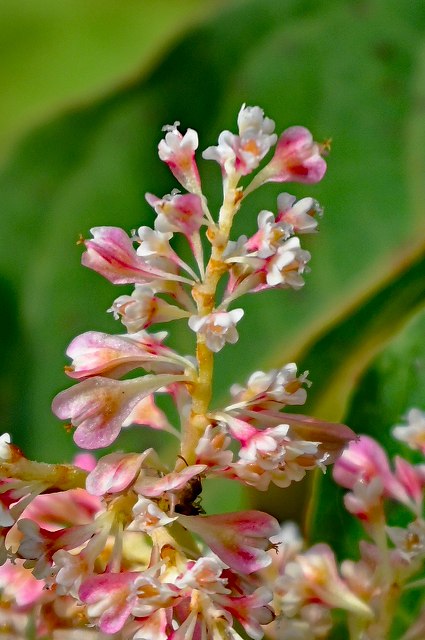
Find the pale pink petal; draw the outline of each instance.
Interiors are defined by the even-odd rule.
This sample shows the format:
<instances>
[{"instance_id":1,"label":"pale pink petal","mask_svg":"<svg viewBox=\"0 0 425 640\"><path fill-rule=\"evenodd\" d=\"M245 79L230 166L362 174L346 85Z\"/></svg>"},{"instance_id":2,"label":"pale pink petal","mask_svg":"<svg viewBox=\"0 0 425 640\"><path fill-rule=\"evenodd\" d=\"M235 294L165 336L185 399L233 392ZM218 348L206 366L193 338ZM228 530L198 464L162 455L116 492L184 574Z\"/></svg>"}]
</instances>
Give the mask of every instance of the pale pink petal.
<instances>
[{"instance_id":1,"label":"pale pink petal","mask_svg":"<svg viewBox=\"0 0 425 640\"><path fill-rule=\"evenodd\" d=\"M273 594L267 587L260 587L250 595L237 597L225 596L220 595L216 598L219 603L242 625L249 637L255 640L261 640L264 635L264 630L261 625L267 625L273 621L274 615L271 607L267 606L272 600Z\"/></svg>"},{"instance_id":2,"label":"pale pink petal","mask_svg":"<svg viewBox=\"0 0 425 640\"><path fill-rule=\"evenodd\" d=\"M178 194L166 196L162 199L158 198L152 194L147 193L145 197L148 202L155 210L158 216L154 227L160 231L176 231L184 234L189 237L198 232L203 222L203 211L201 197L193 193L185 194Z\"/></svg>"},{"instance_id":3,"label":"pale pink petal","mask_svg":"<svg viewBox=\"0 0 425 640\"><path fill-rule=\"evenodd\" d=\"M412 465L407 461L396 455L395 462L395 476L405 490L407 494L416 504L420 506L423 500L423 489L425 484L425 480L420 469Z\"/></svg>"},{"instance_id":4,"label":"pale pink petal","mask_svg":"<svg viewBox=\"0 0 425 640\"><path fill-rule=\"evenodd\" d=\"M385 451L374 439L363 435L355 442L351 442L336 462L333 471L334 479L342 486L346 488L352 489L358 481L369 483L375 478L379 478L384 489L386 495L391 497L404 503L408 503L409 499L405 489L402 484L391 471L388 459Z\"/></svg>"},{"instance_id":5,"label":"pale pink petal","mask_svg":"<svg viewBox=\"0 0 425 640\"><path fill-rule=\"evenodd\" d=\"M87 267L99 273L114 284L141 283L141 284L149 282L156 278L165 276L171 279L176 279L171 274L167 274L152 267L136 253L131 240L124 230L116 227L96 227L91 229L93 239L85 240L86 251L82 256L82 264Z\"/></svg>"},{"instance_id":6,"label":"pale pink petal","mask_svg":"<svg viewBox=\"0 0 425 640\"><path fill-rule=\"evenodd\" d=\"M90 449L105 447L111 444L117 437L123 425L136 405L145 397L160 388L183 379L184 376L164 375L149 375L129 380L119 381L107 378L97 377L90 378L58 394L52 404L52 410L60 419L69 419L77 429L74 435L74 440L80 447Z\"/></svg>"},{"instance_id":7,"label":"pale pink petal","mask_svg":"<svg viewBox=\"0 0 425 640\"><path fill-rule=\"evenodd\" d=\"M168 431L173 431L173 428L167 419L165 413L156 406L153 395L149 395L138 403L128 417L124 424L124 426L135 424L148 426L154 429Z\"/></svg>"},{"instance_id":8,"label":"pale pink petal","mask_svg":"<svg viewBox=\"0 0 425 640\"><path fill-rule=\"evenodd\" d=\"M142 477L135 487L138 493L148 497L156 497L167 491L173 492L182 488L194 477L202 473L207 469L207 465L194 465L185 467L181 472L172 472L160 478Z\"/></svg>"},{"instance_id":9,"label":"pale pink petal","mask_svg":"<svg viewBox=\"0 0 425 640\"><path fill-rule=\"evenodd\" d=\"M95 331L90 331L77 336L70 344L66 353L73 361L72 366L66 368L66 372L70 377L78 379L101 374L115 377L123 375L134 368L142 366L147 361L152 360L152 355L145 349L144 332L140 332L141 341L137 339L139 334L133 334L132 339L126 336L112 335Z\"/></svg>"},{"instance_id":10,"label":"pale pink petal","mask_svg":"<svg viewBox=\"0 0 425 640\"><path fill-rule=\"evenodd\" d=\"M88 492L93 495L100 496L106 493L118 493L128 487L135 479L140 470L143 461L145 456L142 454L130 454L115 452L100 458L95 468L88 476L86 482L86 487Z\"/></svg>"},{"instance_id":11,"label":"pale pink petal","mask_svg":"<svg viewBox=\"0 0 425 640\"><path fill-rule=\"evenodd\" d=\"M195 159L195 151L198 146L198 136L195 130L189 128L183 136L177 128L180 123L177 122L173 125L167 125L162 129L166 131L165 139L161 140L158 146L159 158L166 163L175 177L188 191L198 193L200 190L200 179L198 170Z\"/></svg>"},{"instance_id":12,"label":"pale pink petal","mask_svg":"<svg viewBox=\"0 0 425 640\"><path fill-rule=\"evenodd\" d=\"M87 609L89 617L98 618L98 624L101 631L110 634L116 633L122 629L130 614L136 599L136 594L131 595L131 588L138 574L129 572L127 573L110 573L94 576L84 581L79 590L79 596L82 602L88 605Z\"/></svg>"},{"instance_id":13,"label":"pale pink petal","mask_svg":"<svg viewBox=\"0 0 425 640\"><path fill-rule=\"evenodd\" d=\"M276 519L265 513L258 511L245 511L247 512L231 513L208 516L179 516L179 521L189 530L200 535L216 555L231 568L242 573L251 573L270 565L271 557L266 553L266 549L271 546L269 538L280 531L279 524Z\"/></svg>"}]
</instances>

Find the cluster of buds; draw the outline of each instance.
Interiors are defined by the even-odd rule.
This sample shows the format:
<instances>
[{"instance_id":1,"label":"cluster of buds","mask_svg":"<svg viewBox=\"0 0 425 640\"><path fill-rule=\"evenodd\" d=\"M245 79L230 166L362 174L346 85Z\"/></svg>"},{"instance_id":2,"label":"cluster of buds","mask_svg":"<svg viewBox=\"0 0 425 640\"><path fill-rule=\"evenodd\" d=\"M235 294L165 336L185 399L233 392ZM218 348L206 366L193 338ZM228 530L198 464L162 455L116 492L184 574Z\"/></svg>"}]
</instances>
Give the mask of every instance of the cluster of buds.
<instances>
[{"instance_id":1,"label":"cluster of buds","mask_svg":"<svg viewBox=\"0 0 425 640\"><path fill-rule=\"evenodd\" d=\"M153 229L143 226L129 234L117 227L93 227L81 262L116 285L134 285L134 290L116 298L109 309L126 330L116 336L91 330L72 340L67 352L72 363L64 370L76 383L53 399L53 413L74 427L74 441L83 451L71 465L30 462L5 436L0 447L1 468L0 505L1 510L0 629L6 629L8 638L45 637L54 640L141 640L240 639L240 633L257 640L283 609L274 595L286 588L283 582L266 580L263 575L281 546L279 523L271 516L258 510L208 515L201 507L203 480L221 478L264 491L273 483L282 488L304 477L308 470L324 469L336 460L354 435L348 427L281 410L305 402L309 380L293 363L267 372L255 371L244 386L234 384L225 407L211 407L214 354L237 340L243 308L229 308L241 295L274 288L300 289L310 256L300 245L299 235L316 231L321 208L315 200L282 193L277 200L277 212L260 211L255 234L230 240L233 220L248 194L267 182L317 183L325 174L324 146L316 143L307 129L295 126L276 136L273 123L259 107L241 107L238 118L238 133L221 132L217 145L204 150L203 157L218 162L222 171L223 201L217 216L213 217L203 193L195 155L199 136L189 128L183 136L176 124L166 127L158 152L184 190L160 197L147 193L146 199L156 215ZM91 452L111 446L122 430L136 425L170 433L178 441L174 463L167 467L153 448L134 453L114 452L95 458ZM182 355L166 345L166 331L149 332L151 325L173 321L186 322L196 338L196 355ZM175 405L179 424L173 424L156 402L157 394L168 394ZM172 247L173 234L184 235L192 257L188 264ZM275 144L274 156L261 169L259 165ZM353 594L351 608L360 607ZM317 551L326 565L327 554Z\"/></svg>"}]
</instances>

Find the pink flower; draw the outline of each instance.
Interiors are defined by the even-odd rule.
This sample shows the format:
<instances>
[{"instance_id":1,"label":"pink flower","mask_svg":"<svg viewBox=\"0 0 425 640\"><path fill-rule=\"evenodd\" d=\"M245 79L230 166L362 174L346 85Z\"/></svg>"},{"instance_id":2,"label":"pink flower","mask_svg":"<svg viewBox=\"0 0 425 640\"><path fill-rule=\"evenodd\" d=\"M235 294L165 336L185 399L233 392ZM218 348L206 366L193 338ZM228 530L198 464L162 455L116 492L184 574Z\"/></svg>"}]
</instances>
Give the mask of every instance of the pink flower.
<instances>
[{"instance_id":1,"label":"pink flower","mask_svg":"<svg viewBox=\"0 0 425 640\"><path fill-rule=\"evenodd\" d=\"M160 297L154 295L153 291L150 287L136 284L135 289L131 295L124 295L117 297L109 311L114 314L115 319L121 318L122 323L125 325L129 333L137 332L146 328L155 323L167 322L181 318L188 317L189 313L179 307L168 303Z\"/></svg>"},{"instance_id":2,"label":"pink flower","mask_svg":"<svg viewBox=\"0 0 425 640\"><path fill-rule=\"evenodd\" d=\"M409 499L405 504L411 508L420 517L422 513L423 495L423 491L425 484L425 479L422 467L416 467L397 455L395 458L395 476L406 492Z\"/></svg>"},{"instance_id":3,"label":"pink flower","mask_svg":"<svg viewBox=\"0 0 425 640\"><path fill-rule=\"evenodd\" d=\"M133 283L146 284L158 279L187 281L174 273L169 273L153 267L144 259L137 254L133 246L133 242L122 229L114 227L96 227L91 229L93 240L85 240L86 250L82 257L82 264L99 273L114 284L122 284Z\"/></svg>"},{"instance_id":4,"label":"pink flower","mask_svg":"<svg viewBox=\"0 0 425 640\"><path fill-rule=\"evenodd\" d=\"M253 171L268 152L271 146L275 144L277 137L273 132L275 125L272 120L264 116L263 110L258 107L247 107L243 105L238 116L239 135L235 135L228 131L224 131L219 135L218 145L207 148L203 153L203 158L217 161L221 166L224 174L230 174L235 172L241 175L247 175Z\"/></svg>"},{"instance_id":5,"label":"pink flower","mask_svg":"<svg viewBox=\"0 0 425 640\"><path fill-rule=\"evenodd\" d=\"M205 341L207 346L211 351L216 352L220 351L224 346L226 342L232 344L236 343L239 337L235 326L243 316L244 312L242 309L235 309L229 312L219 311L203 316L198 316L194 315L189 318L189 326L194 332L205 336Z\"/></svg>"},{"instance_id":6,"label":"pink flower","mask_svg":"<svg viewBox=\"0 0 425 640\"><path fill-rule=\"evenodd\" d=\"M275 254L277 250L290 235L290 227L284 223L277 222L272 212L264 210L259 213L257 220L258 226L258 231L246 242L245 246L248 252L253 252L260 258L268 258Z\"/></svg>"},{"instance_id":7,"label":"pink flower","mask_svg":"<svg viewBox=\"0 0 425 640\"><path fill-rule=\"evenodd\" d=\"M273 621L274 615L271 607L267 606L271 601L273 597L273 593L266 587L260 587L251 594L239 596L233 596L221 595L215 596L214 600L233 616L242 626L250 638L257 640L263 639L264 631L261 625L268 625Z\"/></svg>"},{"instance_id":8,"label":"pink flower","mask_svg":"<svg viewBox=\"0 0 425 640\"><path fill-rule=\"evenodd\" d=\"M133 586L138 574L129 572L123 573L107 573L91 577L84 581L79 590L79 598L87 605L87 613L90 619L95 620L101 631L110 634L120 631L128 619L137 600L137 593Z\"/></svg>"},{"instance_id":9,"label":"pink flower","mask_svg":"<svg viewBox=\"0 0 425 640\"><path fill-rule=\"evenodd\" d=\"M161 338L167 334L150 335L143 331L128 335L112 335L95 331L90 331L77 336L70 344L66 353L73 361L71 366L66 368L66 372L70 377L78 379L86 378L101 374L110 377L119 377L138 367L150 369L151 364L158 362L173 363L180 362L181 371L185 368L187 361L183 360L174 352L161 344Z\"/></svg>"},{"instance_id":10,"label":"pink flower","mask_svg":"<svg viewBox=\"0 0 425 640\"><path fill-rule=\"evenodd\" d=\"M312 135L308 129L300 126L294 126L285 130L279 138L273 158L255 177L245 191L245 195L267 182L285 182L316 183L322 179L326 171L326 162L321 156L323 149L320 145L313 141Z\"/></svg>"},{"instance_id":11,"label":"pink flower","mask_svg":"<svg viewBox=\"0 0 425 640\"><path fill-rule=\"evenodd\" d=\"M198 146L198 136L195 130L188 128L184 136L178 131L179 122L175 122L174 125L167 125L162 128L166 133L165 138L161 140L158 146L159 158L168 165L172 173L184 188L193 193L200 193L200 179L194 153Z\"/></svg>"},{"instance_id":12,"label":"pink flower","mask_svg":"<svg viewBox=\"0 0 425 640\"><path fill-rule=\"evenodd\" d=\"M256 371L249 377L246 387L237 384L233 385L230 390L233 397L234 403L226 407L225 411L231 411L238 408L247 407L254 405L257 410L261 407L266 408L278 403L282 409L284 405L304 405L307 395L304 385L309 387L311 383L307 379L308 372L304 372L301 376L297 376L297 367L295 363L289 363L278 369L273 369L268 372Z\"/></svg>"},{"instance_id":13,"label":"pink flower","mask_svg":"<svg viewBox=\"0 0 425 640\"><path fill-rule=\"evenodd\" d=\"M265 513L258 511L247 511L236 513L230 513L208 516L179 516L179 520L184 527L195 533L199 534L217 556L231 568L242 573L247 574L257 571L269 565L271 560L266 551L271 545L269 538L279 532L280 528L276 519Z\"/></svg>"},{"instance_id":14,"label":"pink flower","mask_svg":"<svg viewBox=\"0 0 425 640\"><path fill-rule=\"evenodd\" d=\"M204 464L211 468L218 467L226 467L232 462L233 454L229 447L232 439L227 435L226 429L219 426L215 427L208 425L203 435L199 440L196 449L196 462L199 464Z\"/></svg>"},{"instance_id":15,"label":"pink flower","mask_svg":"<svg viewBox=\"0 0 425 640\"><path fill-rule=\"evenodd\" d=\"M300 234L316 232L318 224L317 217L322 215L322 210L318 202L310 197L303 198L297 202L295 197L287 193L283 193L278 196L277 202L278 208L278 216L275 218L277 223L289 225L292 229L292 233L296 233Z\"/></svg>"},{"instance_id":16,"label":"pink flower","mask_svg":"<svg viewBox=\"0 0 425 640\"><path fill-rule=\"evenodd\" d=\"M168 516L155 502L143 497L139 497L138 501L133 508L133 520L128 527L128 531L142 531L148 533L152 533L157 528L164 527L177 519L177 515L173 517Z\"/></svg>"},{"instance_id":17,"label":"pink flower","mask_svg":"<svg viewBox=\"0 0 425 640\"><path fill-rule=\"evenodd\" d=\"M52 404L52 411L61 419L70 419L73 426L77 427L74 437L75 442L82 448L93 449L105 447L111 444L118 436L124 423L138 403L153 392L174 382L184 380L186 376L164 375L149 375L129 380L119 381L96 376L83 381L58 394Z\"/></svg>"},{"instance_id":18,"label":"pink flower","mask_svg":"<svg viewBox=\"0 0 425 640\"><path fill-rule=\"evenodd\" d=\"M398 425L393 428L392 433L394 437L400 441L405 442L412 449L418 449L425 455L425 412L415 408L412 408L407 415L407 425Z\"/></svg>"},{"instance_id":19,"label":"pink flower","mask_svg":"<svg viewBox=\"0 0 425 640\"><path fill-rule=\"evenodd\" d=\"M266 490L271 482L282 487L288 486L293 480L298 481L304 476L307 469L323 466L323 462L318 454L318 443L310 441L292 440L288 437L289 425L282 424L272 428L255 432L239 451L239 460L232 465L232 469L240 479L262 491Z\"/></svg>"},{"instance_id":20,"label":"pink flower","mask_svg":"<svg viewBox=\"0 0 425 640\"><path fill-rule=\"evenodd\" d=\"M95 468L88 476L86 482L87 491L92 495L101 496L107 493L118 493L130 486L135 480L145 459L152 450L148 450L141 454L129 454L118 452L111 453L99 459Z\"/></svg>"},{"instance_id":21,"label":"pink flower","mask_svg":"<svg viewBox=\"0 0 425 640\"><path fill-rule=\"evenodd\" d=\"M197 561L188 563L185 572L175 580L175 584L178 588L183 589L191 588L200 590L211 595L220 594L227 594L231 593L230 589L226 588L227 579L222 577L223 570L225 567L218 558L210 557L201 557Z\"/></svg>"},{"instance_id":22,"label":"pink flower","mask_svg":"<svg viewBox=\"0 0 425 640\"><path fill-rule=\"evenodd\" d=\"M295 559L287 564L283 573L277 580L276 589L276 595L279 599L280 605L284 614L290 617L297 614L307 603L319 603L331 608L340 608L352 612L360 617L371 618L373 614L367 604L351 591L339 575L334 555L331 549L325 544L317 544L304 553L297 555Z\"/></svg>"},{"instance_id":23,"label":"pink flower","mask_svg":"<svg viewBox=\"0 0 425 640\"><path fill-rule=\"evenodd\" d=\"M147 201L154 209L158 216L155 223L155 229L162 232L181 232L189 238L199 231L200 227L205 221L203 211L201 196L192 193L186 194L173 193L161 199L148 192L145 197Z\"/></svg>"},{"instance_id":24,"label":"pink flower","mask_svg":"<svg viewBox=\"0 0 425 640\"><path fill-rule=\"evenodd\" d=\"M71 527L54 531L50 531L41 527L32 520L25 518L21 518L18 522L17 526L22 536L18 550L18 555L26 560L24 566L32 569L34 576L39 579L46 579L51 573L54 553L60 549L70 550L79 547L89 540L96 530L97 525L93 523Z\"/></svg>"},{"instance_id":25,"label":"pink flower","mask_svg":"<svg viewBox=\"0 0 425 640\"><path fill-rule=\"evenodd\" d=\"M333 475L336 482L342 486L349 489L353 489L357 482L362 482L366 484L370 484L374 478L379 478L386 495L391 497L404 503L409 503L409 498L405 489L392 473L389 464L386 453L376 441L367 436L361 436L358 441L351 443L336 462L333 471Z\"/></svg>"},{"instance_id":26,"label":"pink flower","mask_svg":"<svg viewBox=\"0 0 425 640\"><path fill-rule=\"evenodd\" d=\"M266 261L264 269L266 282L258 289L270 287L292 288L296 290L304 286L304 281L301 275L305 271L307 263L311 257L309 252L301 249L300 242L298 237L291 237L278 247L275 253Z\"/></svg>"},{"instance_id":27,"label":"pink flower","mask_svg":"<svg viewBox=\"0 0 425 640\"><path fill-rule=\"evenodd\" d=\"M45 592L45 583L41 580L37 580L35 576L27 569L23 565L23 561L17 558L12 565L10 561L0 567L0 587L2 594L2 600L12 600L20 608L25 609L29 609L40 600Z\"/></svg>"}]
</instances>

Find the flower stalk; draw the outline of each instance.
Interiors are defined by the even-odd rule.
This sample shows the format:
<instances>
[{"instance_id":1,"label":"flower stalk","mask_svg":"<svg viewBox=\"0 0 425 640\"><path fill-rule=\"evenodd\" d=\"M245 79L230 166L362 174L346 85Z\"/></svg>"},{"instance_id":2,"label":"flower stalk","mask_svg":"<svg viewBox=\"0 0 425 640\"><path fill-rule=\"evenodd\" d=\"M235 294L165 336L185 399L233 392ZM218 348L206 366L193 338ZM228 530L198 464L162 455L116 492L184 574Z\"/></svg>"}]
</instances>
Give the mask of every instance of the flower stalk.
<instances>
[{"instance_id":1,"label":"flower stalk","mask_svg":"<svg viewBox=\"0 0 425 640\"><path fill-rule=\"evenodd\" d=\"M424 474L400 457L393 473L384 452L369 438L357 440L350 428L290 411L306 402L309 372L299 373L295 363L251 374L245 384L233 384L225 406L214 406L212 396L215 354L237 342L244 313L243 307L231 308L234 301L272 289L301 289L311 255L301 247L300 235L316 232L322 207L309 196L298 201L289 193L280 193L275 211L259 211L254 235L232 238L233 221L250 192L268 182L317 183L325 174L324 148L305 127L291 127L277 137L274 122L258 107L242 106L237 119L238 132L222 131L217 144L203 151L203 158L218 163L222 176L223 201L216 215L208 209L197 164L198 134L190 128L182 135L177 122L167 127L157 151L185 192L174 189L165 196L145 195L155 217L153 229L144 225L129 235L118 227L95 227L85 244L82 263L116 285L133 285L134 291L116 297L109 310L123 327L116 335L91 330L73 339L66 352L71 361L64 370L74 385L58 394L51 405L56 417L67 422L81 451L72 464L45 464L28 460L4 435L0 440L0 632L6 615L8 638L37 637L59 640L241 640L238 626L246 638L324 640L332 628L334 610L344 611L350 640L382 640L391 627L393 610L405 585L419 584L416 574L425 554L425 526L422 517ZM360 560L337 563L334 552L324 543L303 550L303 542L269 514L255 510L207 515L202 504L203 482L219 479L266 492L272 483L283 489L315 469L323 472L334 462L335 480L350 490L345 499L346 508L363 522L368 538L361 547ZM158 430L176 436L175 458L169 466L152 447L140 452L102 451L118 442L122 431L130 428ZM186 323L194 338L194 354L184 355L166 345L167 331L151 331L155 324ZM388 527L383 500L394 499L409 509L415 519L406 528ZM407 433L397 426L396 435L419 448L425 440L418 427L410 425ZM173 249L173 234L184 235L192 254L187 263ZM157 405L157 394L168 394L176 409L178 425ZM276 147L269 162L265 158Z\"/></svg>"}]
</instances>

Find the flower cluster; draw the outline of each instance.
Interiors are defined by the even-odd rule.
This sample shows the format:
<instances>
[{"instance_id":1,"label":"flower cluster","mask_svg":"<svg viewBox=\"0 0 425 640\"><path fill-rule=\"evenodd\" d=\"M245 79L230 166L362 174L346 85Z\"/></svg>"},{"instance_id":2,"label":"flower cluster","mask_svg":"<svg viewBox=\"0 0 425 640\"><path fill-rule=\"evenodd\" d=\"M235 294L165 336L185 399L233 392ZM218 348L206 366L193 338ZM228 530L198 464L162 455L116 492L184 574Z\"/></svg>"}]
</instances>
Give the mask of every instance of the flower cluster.
<instances>
[{"instance_id":1,"label":"flower cluster","mask_svg":"<svg viewBox=\"0 0 425 640\"><path fill-rule=\"evenodd\" d=\"M384 450L372 437L362 436L356 441L351 442L334 465L333 476L337 483L349 490L344 497L345 507L362 525L367 538L360 540L358 560L345 559L339 565L332 549L327 544L318 544L306 549L298 532L286 525L273 541L282 541L281 553L264 572L264 584L273 585L276 620L271 637L294 640L320 640L328 638L335 620L331 612L338 610L346 612L348 638L385 639L391 637L392 624L403 594L410 591L423 589L425 583L423 577L425 562L425 521L423 517L425 478L425 463L412 464L400 456L396 456L393 469ZM408 413L408 426L395 426L393 433L395 437L410 444L420 442L425 433L425 414L415 408ZM422 640L425 632L425 609L403 636L403 640ZM395 507L404 511L404 527L391 524L391 513Z\"/></svg>"},{"instance_id":2,"label":"flower cluster","mask_svg":"<svg viewBox=\"0 0 425 640\"><path fill-rule=\"evenodd\" d=\"M214 355L228 343L236 343L244 309L229 307L244 294L275 288L300 289L310 256L301 246L299 235L316 232L321 206L309 196L300 200L285 192L278 197L276 212L260 211L257 230L250 237L230 238L233 220L248 194L267 182L317 183L325 174L324 146L315 142L307 128L291 127L277 137L274 122L258 107L242 107L238 115L238 133L221 132L217 145L204 150L203 157L220 164L224 199L216 218L209 210L195 156L199 136L190 128L183 135L176 124L166 127L158 151L183 189L161 197L148 193L146 199L155 216L153 228L142 226L129 234L117 227L93 227L81 262L116 285L133 285L133 291L117 296L109 310L124 329L116 335L91 330L73 339L66 352L72 362L64 370L76 382L53 400L54 415L70 423L76 444L84 450L71 465L48 465L30 461L4 436L0 446L2 477L0 489L2 555L0 621L11 639L30 632L57 640L90 640L98 637L125 640L241 639L239 632L257 640L263 636L263 628L283 613L321 616L305 606L317 597L334 606L343 600L347 609L370 613L368 607L338 582L327 550L317 548L273 585L262 577L280 545L278 521L258 510L220 514L205 514L200 503L204 479L221 478L265 491L271 483L283 488L304 477L308 470L324 470L339 457L354 435L348 427L282 411L287 407L303 405L310 382L293 362L268 372L255 371L244 386L234 385L223 407L210 407ZM136 453L112 452L95 457L89 452L111 446L122 430L135 426L169 432L178 442L174 464L167 466L152 448ZM180 354L166 344L166 331L149 332L153 324L184 321L196 337L196 356ZM315 566L335 586L317 592L304 585ZM173 424L157 403L157 394L168 394L176 408L180 424ZM173 248L173 234L184 235L192 258L186 262ZM399 478L395 483L410 505L419 505ZM274 155L261 169L260 164L275 144ZM275 594L285 593L278 602Z\"/></svg>"}]
</instances>

